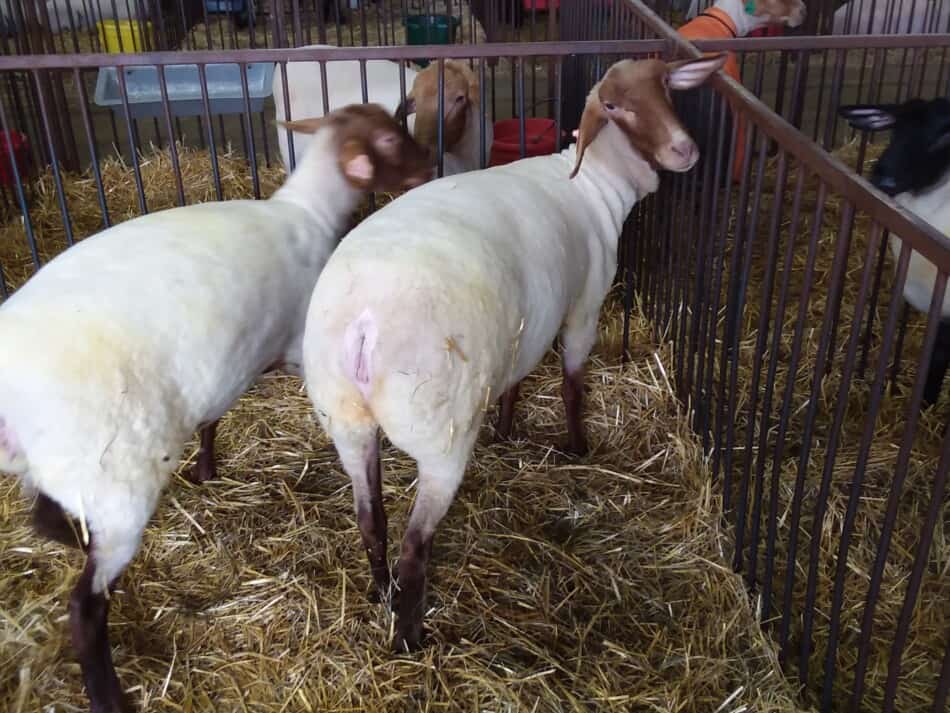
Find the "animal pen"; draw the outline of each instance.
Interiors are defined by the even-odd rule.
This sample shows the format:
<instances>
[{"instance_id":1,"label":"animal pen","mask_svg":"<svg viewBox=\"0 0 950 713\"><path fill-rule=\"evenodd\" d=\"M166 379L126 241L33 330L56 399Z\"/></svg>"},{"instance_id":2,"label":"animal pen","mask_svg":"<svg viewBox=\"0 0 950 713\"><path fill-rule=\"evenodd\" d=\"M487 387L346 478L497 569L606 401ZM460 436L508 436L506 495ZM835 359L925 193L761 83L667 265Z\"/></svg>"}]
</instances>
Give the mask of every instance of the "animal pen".
<instances>
[{"instance_id":1,"label":"animal pen","mask_svg":"<svg viewBox=\"0 0 950 713\"><path fill-rule=\"evenodd\" d=\"M616 289L606 304L588 379L592 453L584 462L567 462L548 445L558 433L557 360L553 353L521 391L528 396L513 444L481 439L457 502L446 518L434 563L429 625L435 644L413 658L388 654L390 615L368 602L347 481L295 378L268 375L220 424L221 479L198 487L176 479L116 597L114 628L120 676L147 710L450 710L946 711L950 681L949 387L929 409L921 404L950 270L950 239L898 207L859 177L880 153L880 140L854 134L836 115L838 104L950 95L950 26L912 35L830 35L832 3L816 3L806 34L686 44L667 23L680 4L618 0L374 3L272 2L222 14L182 1L138 2L141 51L104 54L103 37L90 21L73 33L16 1L0 59L1 297L7 297L54 255L100 229L148 211L207 200L268 196L282 181L268 82L275 62L363 60L362 98L372 101L365 61L426 59L469 59L481 82L482 125L516 118L520 154L532 150L532 118L547 119L558 150L576 127L586 94L609 64L622 57L688 57L701 50L739 53L745 87L719 76L700 100L704 160L688 174L663 175L658 192L639 203L625 224ZM2 481L0 691L8 710L69 709L81 701L78 668L63 656L68 577L78 557L30 535L26 503L10 478ZM937 266L929 314L908 310L901 294L913 250ZM409 462L387 453L385 493L395 522L402 522L413 497ZM454 42L407 45L406 20L414 15L458 18ZM741 119L746 148L738 182L726 183ZM151 626L132 636L123 623L149 620ZM901 240L896 261L886 249L890 235ZM311 43L337 44L337 49L292 49Z\"/></svg>"}]
</instances>

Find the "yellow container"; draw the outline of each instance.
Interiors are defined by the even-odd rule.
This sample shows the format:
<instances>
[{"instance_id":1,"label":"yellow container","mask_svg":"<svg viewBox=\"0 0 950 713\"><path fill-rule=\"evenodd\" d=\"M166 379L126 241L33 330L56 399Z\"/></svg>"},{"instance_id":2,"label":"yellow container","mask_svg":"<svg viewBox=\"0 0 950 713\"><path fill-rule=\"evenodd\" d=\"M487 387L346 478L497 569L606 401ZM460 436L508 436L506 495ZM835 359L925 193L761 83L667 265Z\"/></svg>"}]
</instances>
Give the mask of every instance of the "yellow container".
<instances>
[{"instance_id":1,"label":"yellow container","mask_svg":"<svg viewBox=\"0 0 950 713\"><path fill-rule=\"evenodd\" d=\"M142 51L143 43L141 35L143 25L147 33L151 33L151 22L144 22L128 20L105 20L97 23L99 39L104 51L108 53L135 52Z\"/></svg>"}]
</instances>

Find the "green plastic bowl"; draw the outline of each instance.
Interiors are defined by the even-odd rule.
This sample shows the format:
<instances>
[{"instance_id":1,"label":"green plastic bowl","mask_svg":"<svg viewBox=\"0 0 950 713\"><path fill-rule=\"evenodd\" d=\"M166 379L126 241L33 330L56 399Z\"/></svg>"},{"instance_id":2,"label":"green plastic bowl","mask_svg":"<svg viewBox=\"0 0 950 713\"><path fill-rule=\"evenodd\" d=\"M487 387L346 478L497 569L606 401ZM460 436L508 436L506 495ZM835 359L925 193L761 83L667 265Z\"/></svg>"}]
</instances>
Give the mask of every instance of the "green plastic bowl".
<instances>
[{"instance_id":1,"label":"green plastic bowl","mask_svg":"<svg viewBox=\"0 0 950 713\"><path fill-rule=\"evenodd\" d=\"M458 17L446 15L414 15L405 18L407 45L422 45L455 44L456 32L461 23ZM429 59L414 59L417 64L424 67L429 64Z\"/></svg>"}]
</instances>

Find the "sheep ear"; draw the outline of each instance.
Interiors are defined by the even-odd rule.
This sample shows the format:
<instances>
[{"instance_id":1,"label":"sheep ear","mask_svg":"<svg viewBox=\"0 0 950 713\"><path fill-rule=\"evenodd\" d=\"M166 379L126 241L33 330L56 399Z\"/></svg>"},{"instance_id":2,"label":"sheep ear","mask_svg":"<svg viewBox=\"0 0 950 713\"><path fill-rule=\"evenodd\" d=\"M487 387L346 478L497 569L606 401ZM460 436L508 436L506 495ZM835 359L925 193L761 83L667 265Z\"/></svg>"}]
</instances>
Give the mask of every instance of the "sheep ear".
<instances>
[{"instance_id":1,"label":"sheep ear","mask_svg":"<svg viewBox=\"0 0 950 713\"><path fill-rule=\"evenodd\" d=\"M478 76L465 60L447 60L447 62L452 62L454 65L465 78L467 85L467 90L466 95L468 100L472 105L477 106L480 104L480 84Z\"/></svg>"},{"instance_id":2,"label":"sheep ear","mask_svg":"<svg viewBox=\"0 0 950 713\"><path fill-rule=\"evenodd\" d=\"M290 130L296 133L307 134L315 134L324 124L327 117L318 117L298 120L286 121L278 121L277 123L281 128Z\"/></svg>"},{"instance_id":3,"label":"sheep ear","mask_svg":"<svg viewBox=\"0 0 950 713\"><path fill-rule=\"evenodd\" d=\"M853 128L864 130L875 131L891 128L898 121L894 105L843 105L838 108L839 116L846 119Z\"/></svg>"},{"instance_id":4,"label":"sheep ear","mask_svg":"<svg viewBox=\"0 0 950 713\"><path fill-rule=\"evenodd\" d=\"M354 186L361 189L369 189L375 174L375 168L367 152L361 142L352 140L345 143L341 149L339 160L341 169L346 179Z\"/></svg>"},{"instance_id":5,"label":"sheep ear","mask_svg":"<svg viewBox=\"0 0 950 713\"><path fill-rule=\"evenodd\" d=\"M606 124L608 120L605 114L600 101L597 87L596 86L589 96L583 113L578 131L578 137L576 153L577 158L575 166L569 177L573 179L578 173L586 149L594 140Z\"/></svg>"},{"instance_id":6,"label":"sheep ear","mask_svg":"<svg viewBox=\"0 0 950 713\"><path fill-rule=\"evenodd\" d=\"M415 99L410 92L406 97L397 107L394 114L396 121L402 124L406 123L407 116L416 113L416 106Z\"/></svg>"},{"instance_id":7,"label":"sheep ear","mask_svg":"<svg viewBox=\"0 0 950 713\"><path fill-rule=\"evenodd\" d=\"M669 86L671 90L687 90L700 86L709 78L711 74L723 67L727 60L727 54L722 53L715 56L669 63Z\"/></svg>"}]
</instances>

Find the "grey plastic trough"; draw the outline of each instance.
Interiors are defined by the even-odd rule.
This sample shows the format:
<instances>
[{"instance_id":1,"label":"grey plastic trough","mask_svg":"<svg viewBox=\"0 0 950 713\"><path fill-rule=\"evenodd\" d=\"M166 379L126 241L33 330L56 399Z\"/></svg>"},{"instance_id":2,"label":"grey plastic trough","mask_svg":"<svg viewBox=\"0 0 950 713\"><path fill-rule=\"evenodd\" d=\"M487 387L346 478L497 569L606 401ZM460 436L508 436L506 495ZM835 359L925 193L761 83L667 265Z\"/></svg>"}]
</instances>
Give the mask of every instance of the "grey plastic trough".
<instances>
[{"instance_id":1,"label":"grey plastic trough","mask_svg":"<svg viewBox=\"0 0 950 713\"><path fill-rule=\"evenodd\" d=\"M237 63L206 64L207 87L210 112L214 114L237 114L245 111L240 69ZM136 119L164 116L158 70L154 65L124 68L127 95L130 115ZM204 108L197 64L184 65L166 65L165 79L171 114L178 117L204 115ZM264 100L272 93L273 63L252 63L247 65L248 96L251 112L262 111ZM120 117L125 116L116 67L106 67L99 70L95 93L95 103L100 106L109 107Z\"/></svg>"}]
</instances>

